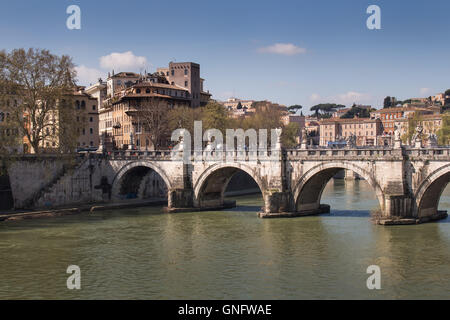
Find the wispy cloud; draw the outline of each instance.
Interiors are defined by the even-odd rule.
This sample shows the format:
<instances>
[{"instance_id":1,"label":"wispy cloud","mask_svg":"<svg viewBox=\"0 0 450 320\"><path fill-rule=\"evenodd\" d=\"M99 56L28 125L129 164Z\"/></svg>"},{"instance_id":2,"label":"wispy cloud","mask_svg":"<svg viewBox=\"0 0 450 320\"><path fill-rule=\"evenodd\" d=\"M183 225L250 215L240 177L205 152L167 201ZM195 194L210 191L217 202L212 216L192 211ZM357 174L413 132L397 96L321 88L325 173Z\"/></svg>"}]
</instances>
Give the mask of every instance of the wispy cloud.
<instances>
[{"instance_id":1,"label":"wispy cloud","mask_svg":"<svg viewBox=\"0 0 450 320\"><path fill-rule=\"evenodd\" d=\"M274 43L276 44L270 46L258 48L257 52L263 53L267 53L285 55L290 56L298 54L302 54L306 53L306 49L304 48L299 47L291 43Z\"/></svg>"},{"instance_id":2,"label":"wispy cloud","mask_svg":"<svg viewBox=\"0 0 450 320\"><path fill-rule=\"evenodd\" d=\"M432 90L429 88L420 88L420 95L426 95L430 94Z\"/></svg>"},{"instance_id":3,"label":"wispy cloud","mask_svg":"<svg viewBox=\"0 0 450 320\"><path fill-rule=\"evenodd\" d=\"M128 51L123 53L112 53L108 55L100 57L100 66L105 69L114 69L118 71L122 70L123 71L136 70L136 69L145 67L148 63L146 57L142 56L138 56L134 55L132 51Z\"/></svg>"},{"instance_id":4,"label":"wispy cloud","mask_svg":"<svg viewBox=\"0 0 450 320\"><path fill-rule=\"evenodd\" d=\"M317 93L313 93L309 98L311 102L316 104L323 103L334 103L348 105L355 103L357 104L368 103L372 100L372 96L370 94L362 93L354 91L350 91L345 93L339 94L333 96L323 97Z\"/></svg>"},{"instance_id":5,"label":"wispy cloud","mask_svg":"<svg viewBox=\"0 0 450 320\"><path fill-rule=\"evenodd\" d=\"M77 73L78 84L79 83L83 85L88 85L97 82L98 79L104 76L104 72L101 71L97 69L93 68L86 67L85 65L81 65L74 68Z\"/></svg>"}]
</instances>

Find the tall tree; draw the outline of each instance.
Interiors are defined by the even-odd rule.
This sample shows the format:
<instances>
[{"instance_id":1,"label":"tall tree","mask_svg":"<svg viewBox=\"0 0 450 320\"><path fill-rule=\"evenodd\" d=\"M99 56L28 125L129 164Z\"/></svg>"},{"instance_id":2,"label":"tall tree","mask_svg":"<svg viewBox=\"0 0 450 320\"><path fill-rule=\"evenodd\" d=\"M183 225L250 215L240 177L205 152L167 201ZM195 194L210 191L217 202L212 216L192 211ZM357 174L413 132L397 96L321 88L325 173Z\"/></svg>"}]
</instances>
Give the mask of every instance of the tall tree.
<instances>
[{"instance_id":1,"label":"tall tree","mask_svg":"<svg viewBox=\"0 0 450 320\"><path fill-rule=\"evenodd\" d=\"M293 105L288 107L289 112L293 113L294 114L298 112L298 110L300 110L304 107L300 105Z\"/></svg>"},{"instance_id":2,"label":"tall tree","mask_svg":"<svg viewBox=\"0 0 450 320\"><path fill-rule=\"evenodd\" d=\"M281 140L283 147L290 148L295 147L298 143L297 139L299 136L300 126L298 123L292 122L285 126L282 131Z\"/></svg>"},{"instance_id":3,"label":"tall tree","mask_svg":"<svg viewBox=\"0 0 450 320\"><path fill-rule=\"evenodd\" d=\"M225 135L225 131L228 127L229 123L228 113L224 107L220 104L211 100L203 109L202 116L203 126L203 130L212 129L216 129L220 130Z\"/></svg>"},{"instance_id":4,"label":"tall tree","mask_svg":"<svg viewBox=\"0 0 450 320\"><path fill-rule=\"evenodd\" d=\"M362 108L357 106L354 104L349 111L348 111L340 118L346 119L353 118L356 116L359 118L369 118L370 116L370 110L366 108Z\"/></svg>"},{"instance_id":5,"label":"tall tree","mask_svg":"<svg viewBox=\"0 0 450 320\"><path fill-rule=\"evenodd\" d=\"M325 103L323 104L319 104L314 106L310 108L310 110L315 112L316 117L321 118L327 118L331 117L332 113L338 110L339 109L345 108L345 106L340 104L329 103Z\"/></svg>"},{"instance_id":6,"label":"tall tree","mask_svg":"<svg viewBox=\"0 0 450 320\"><path fill-rule=\"evenodd\" d=\"M450 143L450 114L448 113L442 115L442 123L441 128L437 131L438 141L439 145L449 145Z\"/></svg>"},{"instance_id":7,"label":"tall tree","mask_svg":"<svg viewBox=\"0 0 450 320\"><path fill-rule=\"evenodd\" d=\"M166 146L169 139L170 128L169 109L167 102L159 98L154 97L150 97L145 99L134 100L131 104L135 111L135 117L137 120L137 125L142 125L153 148L156 149Z\"/></svg>"},{"instance_id":8,"label":"tall tree","mask_svg":"<svg viewBox=\"0 0 450 320\"><path fill-rule=\"evenodd\" d=\"M390 108L391 106L391 98L392 97L388 96L384 99L383 106L383 108Z\"/></svg>"},{"instance_id":9,"label":"tall tree","mask_svg":"<svg viewBox=\"0 0 450 320\"><path fill-rule=\"evenodd\" d=\"M40 153L44 148L46 143L50 141L63 152L74 151L74 145L73 132L77 129L74 123L75 113L73 105L68 101L67 94L73 90L75 76L74 65L70 57L65 55L59 56L51 54L48 50L36 49L15 49L8 53L0 52L0 79L3 89L0 93L0 101L10 101L8 108L8 103L4 104L10 116L11 123L15 125L20 135L24 135L26 140L32 148L31 152ZM64 129L59 125L63 119L70 122L63 125Z\"/></svg>"},{"instance_id":10,"label":"tall tree","mask_svg":"<svg viewBox=\"0 0 450 320\"><path fill-rule=\"evenodd\" d=\"M415 112L413 116L409 118L408 119L408 123L407 130L401 138L403 142L403 143L407 143L411 142L411 140L416 130L417 126L419 126L423 120L420 114L416 112Z\"/></svg>"}]
</instances>

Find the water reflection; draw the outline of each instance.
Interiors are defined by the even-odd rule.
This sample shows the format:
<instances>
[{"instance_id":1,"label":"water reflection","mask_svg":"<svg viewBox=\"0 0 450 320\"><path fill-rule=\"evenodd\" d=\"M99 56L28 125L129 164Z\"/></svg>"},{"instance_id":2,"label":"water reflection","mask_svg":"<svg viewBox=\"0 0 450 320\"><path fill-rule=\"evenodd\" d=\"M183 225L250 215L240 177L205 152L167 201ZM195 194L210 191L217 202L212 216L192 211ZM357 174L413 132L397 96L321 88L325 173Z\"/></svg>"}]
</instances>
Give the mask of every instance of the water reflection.
<instances>
[{"instance_id":1,"label":"water reflection","mask_svg":"<svg viewBox=\"0 0 450 320\"><path fill-rule=\"evenodd\" d=\"M370 210L377 208L378 202L371 187L364 181L331 180L324 192L322 201L331 205L332 211L330 215L289 219L258 219L256 215L263 203L260 196L238 197L239 208L218 212L162 214L161 208L145 208L88 214L44 220L33 220L0 224L0 259L3 271L0 275L0 298L91 299L98 298L159 299L310 299L449 298L450 276L450 232L448 223L433 223L424 225L403 227L383 227L370 224ZM78 264L82 271L82 291L70 291L66 289L66 269L69 264ZM382 272L382 290L372 292L366 288L367 267L373 264L380 265ZM446 190L441 201L441 209L450 208L450 190Z\"/></svg>"}]
</instances>

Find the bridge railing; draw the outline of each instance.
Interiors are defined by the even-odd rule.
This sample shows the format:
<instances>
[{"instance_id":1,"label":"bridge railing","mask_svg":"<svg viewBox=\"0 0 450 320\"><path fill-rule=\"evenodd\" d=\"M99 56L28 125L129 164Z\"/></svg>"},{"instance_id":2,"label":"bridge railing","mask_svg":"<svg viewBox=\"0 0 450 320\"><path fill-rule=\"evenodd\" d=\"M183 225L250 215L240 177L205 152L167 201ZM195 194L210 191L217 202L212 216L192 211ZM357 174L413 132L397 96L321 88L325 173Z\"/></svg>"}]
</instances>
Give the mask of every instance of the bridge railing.
<instances>
[{"instance_id":1,"label":"bridge railing","mask_svg":"<svg viewBox=\"0 0 450 320\"><path fill-rule=\"evenodd\" d=\"M420 148L416 148L408 147L404 148L404 155L411 157L418 157L430 159L437 159L446 158L446 159L450 158L450 147L446 146L441 146L443 147L434 147Z\"/></svg>"},{"instance_id":2,"label":"bridge railing","mask_svg":"<svg viewBox=\"0 0 450 320\"><path fill-rule=\"evenodd\" d=\"M303 149L294 149L286 150L286 156L290 159L303 158L301 159L312 158L316 159L319 158L367 158L394 157L401 156L401 150L397 150L392 148L386 148L375 147L371 148L342 148L338 149L334 148L325 148Z\"/></svg>"},{"instance_id":3,"label":"bridge railing","mask_svg":"<svg viewBox=\"0 0 450 320\"><path fill-rule=\"evenodd\" d=\"M302 149L264 150L253 151L245 150L235 150L227 151L220 150L216 151L194 150L190 152L190 156L191 161L241 161L264 160L279 160L281 155L289 159L324 158L359 158L372 159L407 156L414 157L423 157L428 159L437 158L450 158L450 147L435 147L415 148L407 146L397 149L389 147L374 146L376 147L334 148L321 147ZM116 150L105 154L93 153L89 154L94 157L106 157L115 160L149 159L160 160L173 160L174 151L168 150L139 151L137 150Z\"/></svg>"}]
</instances>

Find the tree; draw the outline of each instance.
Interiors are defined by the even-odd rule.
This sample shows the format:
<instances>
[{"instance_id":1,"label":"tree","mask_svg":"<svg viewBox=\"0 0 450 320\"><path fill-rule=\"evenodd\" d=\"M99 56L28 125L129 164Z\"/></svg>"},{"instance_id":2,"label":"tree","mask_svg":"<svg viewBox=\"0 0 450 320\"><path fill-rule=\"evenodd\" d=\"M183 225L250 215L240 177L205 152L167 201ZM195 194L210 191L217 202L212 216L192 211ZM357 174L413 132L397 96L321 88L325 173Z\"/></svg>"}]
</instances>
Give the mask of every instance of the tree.
<instances>
[{"instance_id":1,"label":"tree","mask_svg":"<svg viewBox=\"0 0 450 320\"><path fill-rule=\"evenodd\" d=\"M401 138L404 144L410 142L416 130L417 126L421 124L422 120L422 118L419 113L415 112L413 116L409 118L408 119L407 131L404 134Z\"/></svg>"},{"instance_id":2,"label":"tree","mask_svg":"<svg viewBox=\"0 0 450 320\"><path fill-rule=\"evenodd\" d=\"M177 129L182 128L187 129L192 137L194 133L194 122L200 120L201 120L203 108L178 107L170 110L168 113L169 129L171 132Z\"/></svg>"},{"instance_id":3,"label":"tree","mask_svg":"<svg viewBox=\"0 0 450 320\"><path fill-rule=\"evenodd\" d=\"M298 123L292 122L287 125L287 126L283 127L281 138L281 140L283 147L290 148L295 147L298 143L297 139L299 136L300 125Z\"/></svg>"},{"instance_id":4,"label":"tree","mask_svg":"<svg viewBox=\"0 0 450 320\"><path fill-rule=\"evenodd\" d=\"M267 102L258 104L255 108L255 111L250 117L245 119L243 124L244 128L253 128L256 130L263 129L267 129L270 134L270 129L280 128L282 125L281 121L282 111L280 105Z\"/></svg>"},{"instance_id":5,"label":"tree","mask_svg":"<svg viewBox=\"0 0 450 320\"><path fill-rule=\"evenodd\" d=\"M169 139L170 128L169 115L169 108L167 102L161 99L155 97L151 97L143 100L136 100L132 106L133 106L136 111L136 116L138 124L142 124L144 129L148 133L147 137L150 141L154 149L157 149L166 145Z\"/></svg>"},{"instance_id":6,"label":"tree","mask_svg":"<svg viewBox=\"0 0 450 320\"><path fill-rule=\"evenodd\" d=\"M450 143L450 114L448 113L447 113L442 116L442 123L441 128L437 131L438 143L440 145L449 145Z\"/></svg>"},{"instance_id":7,"label":"tree","mask_svg":"<svg viewBox=\"0 0 450 320\"><path fill-rule=\"evenodd\" d=\"M340 118L347 119L353 118L356 116L359 118L369 118L370 116L370 110L366 108L362 108L357 106L354 104L349 111L348 111Z\"/></svg>"},{"instance_id":8,"label":"tree","mask_svg":"<svg viewBox=\"0 0 450 320\"><path fill-rule=\"evenodd\" d=\"M325 103L323 104L319 104L314 106L309 109L312 111L314 111L317 118L329 118L331 117L333 112L337 111L338 109L345 108L345 106L340 104L329 103Z\"/></svg>"},{"instance_id":9,"label":"tree","mask_svg":"<svg viewBox=\"0 0 450 320\"><path fill-rule=\"evenodd\" d=\"M16 127L19 135L24 135L26 140L32 148L31 152L40 153L47 142L52 141L55 147L59 148L61 152L70 152L74 150L74 144L76 140L72 139L77 128L74 124L75 112L73 105L67 96L74 88L75 71L71 58L65 55L60 57L52 54L47 50L37 49L16 49L8 53L1 51L0 56L0 81L2 85L0 101L9 103L4 104L10 116L10 123ZM63 124L63 120L69 122Z\"/></svg>"},{"instance_id":10,"label":"tree","mask_svg":"<svg viewBox=\"0 0 450 320\"><path fill-rule=\"evenodd\" d=\"M204 106L201 118L203 122L203 129L205 130L212 129L216 129L220 130L225 135L225 131L228 127L229 121L228 117L228 113L224 107L220 104L211 100L205 107Z\"/></svg>"},{"instance_id":11,"label":"tree","mask_svg":"<svg viewBox=\"0 0 450 320\"><path fill-rule=\"evenodd\" d=\"M289 112L293 113L294 114L298 112L298 110L302 109L303 107L300 105L293 105L289 107L288 108Z\"/></svg>"},{"instance_id":12,"label":"tree","mask_svg":"<svg viewBox=\"0 0 450 320\"><path fill-rule=\"evenodd\" d=\"M447 105L449 109L450 107L450 89L449 89L445 91L444 104L446 107Z\"/></svg>"}]
</instances>

